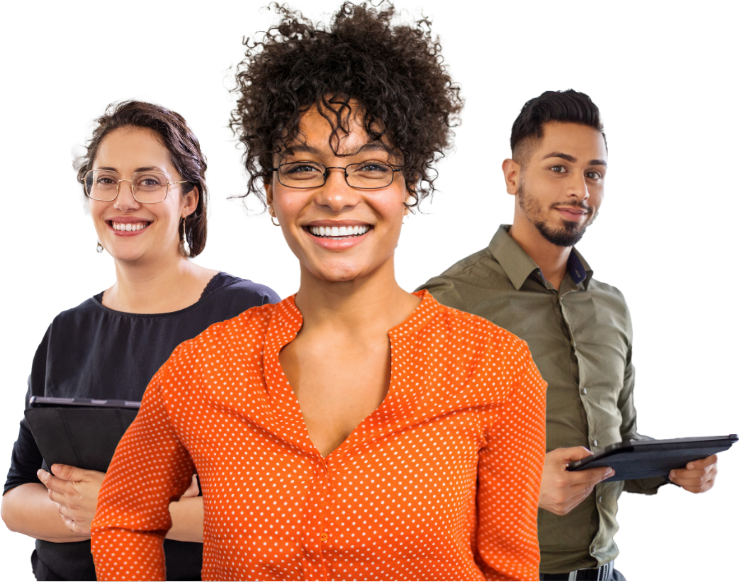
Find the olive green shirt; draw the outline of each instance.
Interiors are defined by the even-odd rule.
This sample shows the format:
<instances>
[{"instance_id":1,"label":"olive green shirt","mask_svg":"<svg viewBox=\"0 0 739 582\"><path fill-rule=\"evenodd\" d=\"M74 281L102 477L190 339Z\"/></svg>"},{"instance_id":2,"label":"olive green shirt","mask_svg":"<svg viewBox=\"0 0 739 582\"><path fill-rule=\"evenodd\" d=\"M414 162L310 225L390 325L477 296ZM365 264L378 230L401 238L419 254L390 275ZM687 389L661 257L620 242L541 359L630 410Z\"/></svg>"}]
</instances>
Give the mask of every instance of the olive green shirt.
<instances>
[{"instance_id":1,"label":"olive green shirt","mask_svg":"<svg viewBox=\"0 0 739 582\"><path fill-rule=\"evenodd\" d=\"M547 451L564 447L583 446L595 452L622 440L647 438L636 433L636 413L633 400L634 370L632 363L632 325L624 298L618 289L593 279L589 265L574 248L570 255L567 273L558 290L546 281L537 265L508 233L509 225L500 226L488 247L458 262L439 276L431 279L423 286L441 303L485 318L525 340L543 377L547 382ZM661 478L598 484L591 495L563 517L539 509L538 525L541 556L540 572L561 573L605 564L617 556L618 550L613 538L618 529L616 518L618 497L623 489L652 494L665 480Z\"/></svg>"}]
</instances>

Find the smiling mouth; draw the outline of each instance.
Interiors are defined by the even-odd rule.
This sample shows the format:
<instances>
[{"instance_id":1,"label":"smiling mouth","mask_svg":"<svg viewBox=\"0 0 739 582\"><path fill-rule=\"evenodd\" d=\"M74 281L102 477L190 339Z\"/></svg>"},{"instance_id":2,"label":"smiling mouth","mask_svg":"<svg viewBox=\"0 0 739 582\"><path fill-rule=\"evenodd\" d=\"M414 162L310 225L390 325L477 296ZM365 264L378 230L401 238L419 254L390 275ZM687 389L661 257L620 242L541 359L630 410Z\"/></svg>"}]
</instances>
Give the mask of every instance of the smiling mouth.
<instances>
[{"instance_id":1,"label":"smiling mouth","mask_svg":"<svg viewBox=\"0 0 739 582\"><path fill-rule=\"evenodd\" d=\"M314 236L322 238L330 238L334 240L341 240L349 238L362 236L369 231L372 227L364 225L366 226L351 226L347 227L343 226L339 227L310 226L305 228Z\"/></svg>"},{"instance_id":2,"label":"smiling mouth","mask_svg":"<svg viewBox=\"0 0 739 582\"><path fill-rule=\"evenodd\" d=\"M581 215L586 215L591 214L592 210L589 208L584 208L579 206L567 205L561 205L553 207L557 210L562 210L568 212L572 214Z\"/></svg>"},{"instance_id":3,"label":"smiling mouth","mask_svg":"<svg viewBox=\"0 0 739 582\"><path fill-rule=\"evenodd\" d=\"M143 230L149 226L150 222L124 223L119 223L111 221L107 221L113 230L120 231L125 231L130 232Z\"/></svg>"}]
</instances>

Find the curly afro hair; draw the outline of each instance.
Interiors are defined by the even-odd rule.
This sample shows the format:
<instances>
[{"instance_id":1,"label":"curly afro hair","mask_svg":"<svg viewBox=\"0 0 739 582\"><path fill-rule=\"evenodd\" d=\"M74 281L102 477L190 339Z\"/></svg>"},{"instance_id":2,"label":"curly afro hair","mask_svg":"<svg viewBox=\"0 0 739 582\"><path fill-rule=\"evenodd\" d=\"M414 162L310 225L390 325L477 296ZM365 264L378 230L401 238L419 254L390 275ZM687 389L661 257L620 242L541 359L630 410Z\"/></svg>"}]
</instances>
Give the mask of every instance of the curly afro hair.
<instances>
[{"instance_id":1,"label":"curly afro hair","mask_svg":"<svg viewBox=\"0 0 739 582\"><path fill-rule=\"evenodd\" d=\"M385 140L402 158L403 171L414 206L433 193L436 174L433 166L451 144L454 127L458 125L463 101L444 64L438 39L431 34L429 19L423 18L411 25L392 25L396 10L389 1L376 5L345 2L333 17L331 24L313 23L299 12L277 3L269 5L281 18L279 23L260 35L258 40L244 39L245 57L236 70L237 105L231 115L230 127L245 147L244 163L249 176L247 195L253 193L264 203L261 182L271 183L273 159L298 137L301 115L315 105L332 126L330 145L336 155L339 135L347 131L352 102L358 104L362 124L370 140Z\"/></svg>"}]
</instances>

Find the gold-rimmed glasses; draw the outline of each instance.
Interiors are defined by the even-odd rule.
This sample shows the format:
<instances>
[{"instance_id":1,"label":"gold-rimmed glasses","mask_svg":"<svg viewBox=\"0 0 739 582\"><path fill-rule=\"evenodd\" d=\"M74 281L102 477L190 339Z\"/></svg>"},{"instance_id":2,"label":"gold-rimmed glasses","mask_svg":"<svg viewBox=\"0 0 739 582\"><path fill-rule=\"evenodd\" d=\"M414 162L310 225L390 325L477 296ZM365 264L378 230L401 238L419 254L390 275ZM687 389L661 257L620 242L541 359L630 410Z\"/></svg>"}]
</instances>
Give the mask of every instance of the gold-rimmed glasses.
<instances>
[{"instance_id":1,"label":"gold-rimmed glasses","mask_svg":"<svg viewBox=\"0 0 739 582\"><path fill-rule=\"evenodd\" d=\"M97 169L86 172L84 181L85 193L89 198L100 201L112 201L116 199L120 191L120 182L129 181L134 199L141 203L148 204L161 203L166 199L170 185L186 183L189 181L170 181L164 173L157 171L138 171L133 173L130 179L124 179L114 170Z\"/></svg>"}]
</instances>

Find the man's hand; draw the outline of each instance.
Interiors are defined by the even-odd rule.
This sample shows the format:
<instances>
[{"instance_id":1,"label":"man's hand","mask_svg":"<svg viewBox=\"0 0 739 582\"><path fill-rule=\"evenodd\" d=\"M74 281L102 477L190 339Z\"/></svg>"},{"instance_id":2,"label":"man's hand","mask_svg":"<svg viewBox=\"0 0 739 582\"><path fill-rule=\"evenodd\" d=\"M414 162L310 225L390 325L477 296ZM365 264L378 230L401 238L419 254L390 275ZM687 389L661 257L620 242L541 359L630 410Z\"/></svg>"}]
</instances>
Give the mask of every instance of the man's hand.
<instances>
[{"instance_id":1,"label":"man's hand","mask_svg":"<svg viewBox=\"0 0 739 582\"><path fill-rule=\"evenodd\" d=\"M717 455L713 455L707 458L691 462L687 464L686 468L670 471L669 480L678 485L684 489L693 493L702 493L711 489L714 485L717 474Z\"/></svg>"},{"instance_id":2,"label":"man's hand","mask_svg":"<svg viewBox=\"0 0 739 582\"><path fill-rule=\"evenodd\" d=\"M49 498L58 505L61 518L66 527L72 532L90 537L90 526L96 510L99 491L105 474L100 472L80 469L72 466L56 464L51 467L53 474L42 470L37 471L38 477L48 490Z\"/></svg>"},{"instance_id":3,"label":"man's hand","mask_svg":"<svg viewBox=\"0 0 739 582\"><path fill-rule=\"evenodd\" d=\"M556 449L546 454L545 459L539 499L539 507L557 515L565 515L584 500L592 491L596 484L612 476L615 472L610 468L596 468L573 472L567 471L566 468L569 462L579 460L592 454L589 450L583 447L573 447Z\"/></svg>"}]
</instances>

